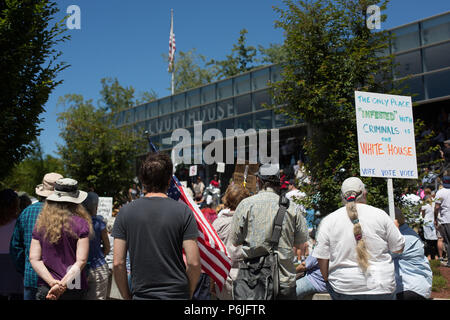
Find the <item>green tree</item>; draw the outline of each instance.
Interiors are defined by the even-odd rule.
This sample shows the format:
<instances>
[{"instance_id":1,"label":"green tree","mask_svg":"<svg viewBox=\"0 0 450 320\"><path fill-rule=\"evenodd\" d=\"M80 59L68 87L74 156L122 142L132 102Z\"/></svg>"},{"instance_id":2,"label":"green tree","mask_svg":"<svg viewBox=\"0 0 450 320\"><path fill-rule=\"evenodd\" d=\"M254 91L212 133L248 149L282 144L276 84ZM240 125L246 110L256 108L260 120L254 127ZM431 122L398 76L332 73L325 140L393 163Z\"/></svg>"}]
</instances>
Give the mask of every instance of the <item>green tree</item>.
<instances>
[{"instance_id":1,"label":"green tree","mask_svg":"<svg viewBox=\"0 0 450 320\"><path fill-rule=\"evenodd\" d=\"M336 210L341 204L340 185L346 177L359 175L359 167L354 100L354 90L384 93L399 94L399 90L393 90L391 72L393 65L393 56L384 56L380 54L388 49L390 34L386 31L371 31L366 26L366 8L372 4L378 4L383 11L388 1L353 0L323 0L299 1L285 0L286 9L275 8L281 17L276 23L277 27L284 29L286 38L283 46L286 53L286 59L282 70L283 79L273 85L276 101L279 106L275 111L289 116L294 123L303 120L308 124L309 137L305 142L306 153L309 160L306 165L315 182L306 189L309 196L306 200L307 204L313 205L324 215ZM385 179L375 178L362 178L370 191L368 199L370 204L384 209L387 205L387 188ZM397 179L395 182L397 201L405 184L412 181L404 179ZM382 14L382 22L387 17ZM313 200L313 195L321 195Z\"/></svg>"},{"instance_id":2,"label":"green tree","mask_svg":"<svg viewBox=\"0 0 450 320\"><path fill-rule=\"evenodd\" d=\"M277 64L285 62L287 59L286 53L284 49L283 45L271 43L268 48L265 48L261 45L258 46L258 49L262 57L260 61L264 64Z\"/></svg>"},{"instance_id":3,"label":"green tree","mask_svg":"<svg viewBox=\"0 0 450 320\"><path fill-rule=\"evenodd\" d=\"M237 44L234 44L232 50L231 54L227 55L225 60L212 60L207 64L215 66L216 70L216 76L218 79L227 78L250 70L254 68L257 61L256 54L257 56L257 49L253 46L248 46L246 43L246 34L249 32L245 29L241 29Z\"/></svg>"},{"instance_id":4,"label":"green tree","mask_svg":"<svg viewBox=\"0 0 450 320\"><path fill-rule=\"evenodd\" d=\"M31 196L35 196L35 188L38 184L42 183L42 179L46 173L52 172L56 172L64 175L64 168L61 159L48 155L44 156L40 142L36 139L30 144L32 149L29 155L12 169L9 175L2 182L2 188L13 188L14 190L27 192Z\"/></svg>"},{"instance_id":5,"label":"green tree","mask_svg":"<svg viewBox=\"0 0 450 320\"><path fill-rule=\"evenodd\" d=\"M103 104L103 108L110 111L114 113L124 109L130 108L134 106L136 101L134 99L135 89L131 86L127 87L123 87L119 82L117 78L102 78L101 80L102 88L101 93L102 99L100 100Z\"/></svg>"},{"instance_id":6,"label":"green tree","mask_svg":"<svg viewBox=\"0 0 450 320\"><path fill-rule=\"evenodd\" d=\"M117 200L122 194L127 191L135 175L135 158L145 148L141 137L135 136L129 127L117 129L113 123L112 113L104 108L94 107L91 100L84 100L82 95L72 94L60 98L60 104L66 105L66 110L59 114L58 121L62 124L61 136L64 141L63 145L58 146L58 150L68 175L78 181L81 189L87 190L92 189L101 196L112 196ZM119 87L119 92L113 92L107 91L110 97L120 97L122 93ZM111 104L107 107L111 110L118 110L119 107ZM116 99L121 103L123 99ZM108 101L104 95L103 100Z\"/></svg>"},{"instance_id":7,"label":"green tree","mask_svg":"<svg viewBox=\"0 0 450 320\"><path fill-rule=\"evenodd\" d=\"M149 91L143 91L136 95L134 87L132 86L125 87L120 84L117 78L113 79L109 77L101 79L102 88L100 92L102 97L99 102L99 106L105 110L112 113L116 113L124 109L130 108L137 105L146 103L157 99L157 93L152 89Z\"/></svg>"},{"instance_id":8,"label":"green tree","mask_svg":"<svg viewBox=\"0 0 450 320\"><path fill-rule=\"evenodd\" d=\"M0 128L0 150L4 163L0 172L0 179L8 175L11 169L24 158L32 149L31 143L41 130L39 126L41 120L40 116L51 92L63 80L55 81L57 75L69 65L62 62L58 62L61 52L54 48L70 38L62 33L67 29L63 27L64 21L53 22L55 15L59 11L55 2L44 0L37 1L7 0L0 2L0 105L2 124Z\"/></svg>"},{"instance_id":9,"label":"green tree","mask_svg":"<svg viewBox=\"0 0 450 320\"><path fill-rule=\"evenodd\" d=\"M136 98L135 104L138 105L143 104L156 100L158 97L157 93L152 89L149 91L145 91L141 92L138 94L138 98Z\"/></svg>"},{"instance_id":10,"label":"green tree","mask_svg":"<svg viewBox=\"0 0 450 320\"><path fill-rule=\"evenodd\" d=\"M214 79L214 67L206 66L206 56L197 53L195 47L187 52L181 51L177 54L175 61L174 76L174 89L175 93L181 92L199 86L212 82ZM163 59L167 60L167 55L163 55Z\"/></svg>"}]
</instances>

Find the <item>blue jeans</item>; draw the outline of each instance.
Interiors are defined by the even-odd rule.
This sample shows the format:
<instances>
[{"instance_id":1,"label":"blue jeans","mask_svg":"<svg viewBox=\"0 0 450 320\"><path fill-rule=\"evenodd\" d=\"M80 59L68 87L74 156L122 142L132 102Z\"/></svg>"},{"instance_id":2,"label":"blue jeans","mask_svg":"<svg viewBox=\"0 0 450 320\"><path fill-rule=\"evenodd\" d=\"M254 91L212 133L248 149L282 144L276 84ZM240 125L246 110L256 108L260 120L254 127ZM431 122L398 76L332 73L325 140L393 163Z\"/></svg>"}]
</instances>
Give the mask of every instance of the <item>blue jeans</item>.
<instances>
[{"instance_id":1,"label":"blue jeans","mask_svg":"<svg viewBox=\"0 0 450 320\"><path fill-rule=\"evenodd\" d=\"M37 288L31 287L24 287L24 300L36 300L36 298Z\"/></svg>"},{"instance_id":2,"label":"blue jeans","mask_svg":"<svg viewBox=\"0 0 450 320\"><path fill-rule=\"evenodd\" d=\"M328 282L326 283L327 289L333 301L334 300L395 300L395 292L390 294L377 294L369 295L371 294L353 295L342 294L333 290L332 286Z\"/></svg>"},{"instance_id":3,"label":"blue jeans","mask_svg":"<svg viewBox=\"0 0 450 320\"><path fill-rule=\"evenodd\" d=\"M298 300L302 300L305 296L311 295L319 292L312 284L308 279L306 275L296 281L296 292L297 298Z\"/></svg>"}]
</instances>

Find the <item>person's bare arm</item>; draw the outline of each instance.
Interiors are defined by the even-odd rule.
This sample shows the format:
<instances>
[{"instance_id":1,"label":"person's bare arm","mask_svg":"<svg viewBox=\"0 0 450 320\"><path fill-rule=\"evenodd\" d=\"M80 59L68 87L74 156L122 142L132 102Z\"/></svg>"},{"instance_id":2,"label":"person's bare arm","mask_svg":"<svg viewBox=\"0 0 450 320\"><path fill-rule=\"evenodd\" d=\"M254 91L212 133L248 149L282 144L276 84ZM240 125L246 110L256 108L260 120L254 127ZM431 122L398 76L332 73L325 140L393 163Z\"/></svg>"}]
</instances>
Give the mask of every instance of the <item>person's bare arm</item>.
<instances>
[{"instance_id":1,"label":"person's bare arm","mask_svg":"<svg viewBox=\"0 0 450 320\"><path fill-rule=\"evenodd\" d=\"M131 300L131 293L129 289L128 282L126 266L126 258L127 250L126 241L122 239L114 238L114 244L113 251L114 249L113 260L113 275L120 293L125 300Z\"/></svg>"},{"instance_id":2,"label":"person's bare arm","mask_svg":"<svg viewBox=\"0 0 450 320\"><path fill-rule=\"evenodd\" d=\"M69 282L77 276L85 266L87 262L88 258L89 250L89 239L90 238L86 237L84 238L78 239L77 243L76 254L76 261L69 271L66 274L61 281L62 285L66 286L68 282Z\"/></svg>"},{"instance_id":3,"label":"person's bare arm","mask_svg":"<svg viewBox=\"0 0 450 320\"><path fill-rule=\"evenodd\" d=\"M325 282L329 281L328 280L329 264L329 259L317 259L321 273Z\"/></svg>"},{"instance_id":4,"label":"person's bare arm","mask_svg":"<svg viewBox=\"0 0 450 320\"><path fill-rule=\"evenodd\" d=\"M103 229L101 233L101 237L103 245L103 253L105 257L109 253L111 249L110 248L110 243L107 230L106 231L106 227L105 229Z\"/></svg>"},{"instance_id":5,"label":"person's bare arm","mask_svg":"<svg viewBox=\"0 0 450 320\"><path fill-rule=\"evenodd\" d=\"M29 258L32 267L39 277L43 280L48 284L50 288L56 284L60 281L55 280L48 270L44 264L42 260L42 249L39 241L35 239L32 239L30 247Z\"/></svg>"},{"instance_id":6,"label":"person's bare arm","mask_svg":"<svg viewBox=\"0 0 450 320\"><path fill-rule=\"evenodd\" d=\"M200 257L197 242L196 240L183 240L183 247L186 257L186 271L188 278L189 282L190 294L191 299L195 290L200 277L201 271Z\"/></svg>"}]
</instances>

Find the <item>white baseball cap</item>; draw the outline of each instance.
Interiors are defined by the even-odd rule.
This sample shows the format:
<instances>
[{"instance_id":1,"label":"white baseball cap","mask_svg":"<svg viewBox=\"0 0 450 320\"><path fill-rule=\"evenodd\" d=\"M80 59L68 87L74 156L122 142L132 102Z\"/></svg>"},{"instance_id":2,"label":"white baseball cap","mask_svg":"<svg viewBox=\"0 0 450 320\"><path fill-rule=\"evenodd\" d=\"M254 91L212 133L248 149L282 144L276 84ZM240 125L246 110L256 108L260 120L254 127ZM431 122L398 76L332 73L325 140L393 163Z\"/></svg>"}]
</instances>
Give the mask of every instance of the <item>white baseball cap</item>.
<instances>
[{"instance_id":1,"label":"white baseball cap","mask_svg":"<svg viewBox=\"0 0 450 320\"><path fill-rule=\"evenodd\" d=\"M345 180L342 184L341 189L342 194L345 195L350 192L354 192L358 194L365 191L365 187L363 183L359 178L355 177L350 177Z\"/></svg>"}]
</instances>

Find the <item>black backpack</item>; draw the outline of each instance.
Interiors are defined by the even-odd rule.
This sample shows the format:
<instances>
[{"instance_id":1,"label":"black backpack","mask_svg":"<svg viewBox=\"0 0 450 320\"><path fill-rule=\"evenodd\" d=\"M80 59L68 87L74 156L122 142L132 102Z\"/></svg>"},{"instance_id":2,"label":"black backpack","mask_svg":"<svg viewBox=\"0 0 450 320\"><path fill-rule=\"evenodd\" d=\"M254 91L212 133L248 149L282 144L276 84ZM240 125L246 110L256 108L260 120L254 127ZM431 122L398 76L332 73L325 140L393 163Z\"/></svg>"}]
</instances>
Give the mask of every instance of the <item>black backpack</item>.
<instances>
[{"instance_id":1,"label":"black backpack","mask_svg":"<svg viewBox=\"0 0 450 320\"><path fill-rule=\"evenodd\" d=\"M279 209L275 218L271 241L271 249L269 254L240 262L237 278L233 282L233 300L275 300L279 293L280 288L279 279L279 266L278 255L275 251L278 245L282 229L282 225L286 211L289 205L289 200L284 196L280 196Z\"/></svg>"}]
</instances>

